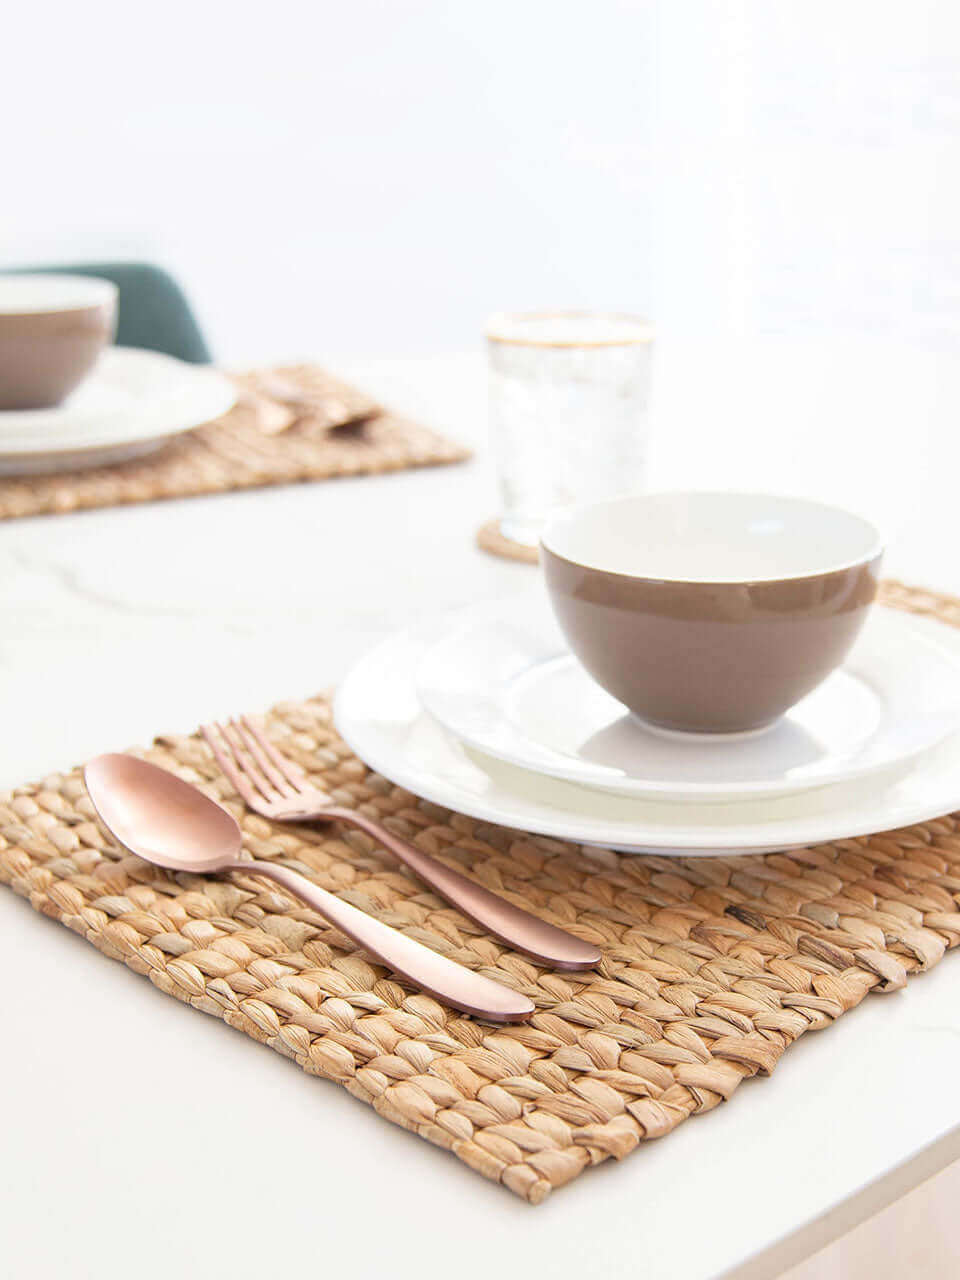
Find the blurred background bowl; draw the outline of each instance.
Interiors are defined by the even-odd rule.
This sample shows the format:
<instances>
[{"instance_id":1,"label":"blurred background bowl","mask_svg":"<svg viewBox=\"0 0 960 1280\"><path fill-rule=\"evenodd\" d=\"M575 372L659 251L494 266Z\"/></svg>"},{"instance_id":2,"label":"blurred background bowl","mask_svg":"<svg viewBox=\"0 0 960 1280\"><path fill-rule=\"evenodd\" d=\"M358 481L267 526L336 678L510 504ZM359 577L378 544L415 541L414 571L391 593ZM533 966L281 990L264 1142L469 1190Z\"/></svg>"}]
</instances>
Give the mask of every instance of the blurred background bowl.
<instances>
[{"instance_id":1,"label":"blurred background bowl","mask_svg":"<svg viewBox=\"0 0 960 1280\"><path fill-rule=\"evenodd\" d=\"M90 277L43 274L0 275L0 410L42 409L58 405L91 372L104 348L112 341L115 329L117 289L110 281Z\"/></svg>"}]
</instances>

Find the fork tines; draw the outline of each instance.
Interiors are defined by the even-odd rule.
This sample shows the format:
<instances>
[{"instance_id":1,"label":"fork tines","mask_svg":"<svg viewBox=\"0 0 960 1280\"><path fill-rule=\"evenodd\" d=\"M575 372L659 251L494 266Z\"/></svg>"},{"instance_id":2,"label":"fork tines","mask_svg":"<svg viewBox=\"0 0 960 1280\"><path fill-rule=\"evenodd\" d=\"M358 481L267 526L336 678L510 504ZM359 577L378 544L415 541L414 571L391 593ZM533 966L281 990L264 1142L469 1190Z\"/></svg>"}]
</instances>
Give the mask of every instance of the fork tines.
<instances>
[{"instance_id":1,"label":"fork tines","mask_svg":"<svg viewBox=\"0 0 960 1280\"><path fill-rule=\"evenodd\" d=\"M201 725L201 734L209 745L222 771L250 807L259 808L265 802L273 804L309 790L303 771L284 756L245 715L223 723L217 722Z\"/></svg>"}]
</instances>

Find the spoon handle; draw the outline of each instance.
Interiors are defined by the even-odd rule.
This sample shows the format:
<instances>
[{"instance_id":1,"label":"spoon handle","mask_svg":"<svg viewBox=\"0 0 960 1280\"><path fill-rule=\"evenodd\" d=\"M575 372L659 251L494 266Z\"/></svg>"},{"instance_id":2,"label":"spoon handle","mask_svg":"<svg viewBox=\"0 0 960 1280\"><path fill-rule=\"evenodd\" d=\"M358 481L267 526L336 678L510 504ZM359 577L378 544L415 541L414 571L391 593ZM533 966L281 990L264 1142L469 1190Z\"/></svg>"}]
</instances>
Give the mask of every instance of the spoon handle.
<instances>
[{"instance_id":1,"label":"spoon handle","mask_svg":"<svg viewBox=\"0 0 960 1280\"><path fill-rule=\"evenodd\" d=\"M483 927L490 934L541 963L559 970L582 970L598 964L601 958L600 949L560 928L540 919L436 860L378 823L355 811L337 807L326 811L325 815L364 831L413 871L441 896Z\"/></svg>"},{"instance_id":2,"label":"spoon handle","mask_svg":"<svg viewBox=\"0 0 960 1280\"><path fill-rule=\"evenodd\" d=\"M288 868L263 861L237 861L229 869L268 877L304 901L326 920L388 966L443 1002L472 1015L494 1022L518 1022L528 1020L536 1007L526 996L480 975L442 956L345 902Z\"/></svg>"}]
</instances>

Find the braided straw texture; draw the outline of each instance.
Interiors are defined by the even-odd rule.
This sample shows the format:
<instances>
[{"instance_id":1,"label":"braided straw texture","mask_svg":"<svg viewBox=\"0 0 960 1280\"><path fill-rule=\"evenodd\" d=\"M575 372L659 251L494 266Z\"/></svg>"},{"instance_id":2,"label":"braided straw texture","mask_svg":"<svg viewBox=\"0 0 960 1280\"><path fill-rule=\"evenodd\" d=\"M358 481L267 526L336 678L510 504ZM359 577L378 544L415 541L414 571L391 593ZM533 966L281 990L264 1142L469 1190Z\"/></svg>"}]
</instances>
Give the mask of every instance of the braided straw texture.
<instances>
[{"instance_id":1,"label":"braided straw texture","mask_svg":"<svg viewBox=\"0 0 960 1280\"><path fill-rule=\"evenodd\" d=\"M55 474L0 479L0 520L12 518L215 493L261 486L382 472L462 461L470 452L428 428L381 409L373 400L312 365L299 365L236 376L242 392L237 405L223 417L177 438L154 454L125 463ZM291 391L303 395L293 406L274 397Z\"/></svg>"},{"instance_id":2,"label":"braided straw texture","mask_svg":"<svg viewBox=\"0 0 960 1280\"><path fill-rule=\"evenodd\" d=\"M0 797L0 877L31 903L171 994L295 1060L305 1071L337 1081L388 1119L451 1151L468 1165L534 1204L602 1159L625 1157L642 1142L669 1134L681 1121L727 1100L745 1078L771 1073L782 1053L803 1033L827 1027L870 992L902 988L909 974L931 967L960 940L960 829L957 814L892 832L776 855L698 859L626 856L493 827L427 804L367 770L335 735L325 697L302 704L280 704L264 720L276 743L344 804L357 806L498 892L604 946L599 972L560 975L539 968L493 941L398 868L362 834L334 828L284 827L245 812L197 736L160 736L145 756L200 786L235 813L252 856L282 860L363 909L451 957L528 993L538 1010L526 1025L494 1029L452 1012L390 977L312 912L256 876L220 880L164 873L121 851L99 830L78 770ZM889 584L886 601L960 625L960 601Z\"/></svg>"}]
</instances>

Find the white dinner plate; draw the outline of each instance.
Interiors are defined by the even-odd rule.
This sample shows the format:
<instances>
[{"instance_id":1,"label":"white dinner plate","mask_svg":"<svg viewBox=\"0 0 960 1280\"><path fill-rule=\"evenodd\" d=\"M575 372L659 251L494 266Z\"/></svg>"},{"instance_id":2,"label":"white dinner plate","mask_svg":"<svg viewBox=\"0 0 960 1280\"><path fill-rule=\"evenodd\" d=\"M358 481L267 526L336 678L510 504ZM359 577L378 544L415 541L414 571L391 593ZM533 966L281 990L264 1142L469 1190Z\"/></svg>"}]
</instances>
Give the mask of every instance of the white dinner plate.
<instances>
[{"instance_id":1,"label":"white dinner plate","mask_svg":"<svg viewBox=\"0 0 960 1280\"><path fill-rule=\"evenodd\" d=\"M490 603L449 617L443 638L425 654L416 677L421 703L441 724L470 746L512 764L580 784L627 795L713 803L776 796L861 777L905 762L960 728L960 660L917 628L904 613L875 608L844 665L771 728L744 735L676 734L649 728L595 683L569 652L547 601L538 595Z\"/></svg>"},{"instance_id":2,"label":"white dinner plate","mask_svg":"<svg viewBox=\"0 0 960 1280\"><path fill-rule=\"evenodd\" d=\"M227 377L208 367L193 365L158 352L113 346L105 351L92 374L61 405L51 409L0 411L0 475L32 474L119 462L154 450L178 433L192 429L226 413L236 401L237 389Z\"/></svg>"},{"instance_id":3,"label":"white dinner plate","mask_svg":"<svg viewBox=\"0 0 960 1280\"><path fill-rule=\"evenodd\" d=\"M899 828L960 809L960 734L954 734L912 762L852 781L780 797L731 803L693 805L607 793L512 766L466 746L436 722L419 702L415 681L422 658L443 633L445 622L427 622L380 645L353 668L337 692L333 710L338 731L357 756L392 782L443 807L510 828L633 853L655 852L700 856L780 850ZM939 643L960 658L960 632L937 622L917 619L916 629Z\"/></svg>"}]
</instances>

